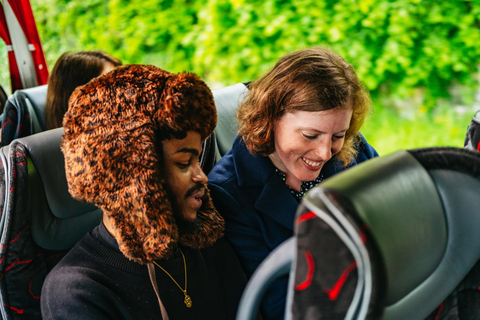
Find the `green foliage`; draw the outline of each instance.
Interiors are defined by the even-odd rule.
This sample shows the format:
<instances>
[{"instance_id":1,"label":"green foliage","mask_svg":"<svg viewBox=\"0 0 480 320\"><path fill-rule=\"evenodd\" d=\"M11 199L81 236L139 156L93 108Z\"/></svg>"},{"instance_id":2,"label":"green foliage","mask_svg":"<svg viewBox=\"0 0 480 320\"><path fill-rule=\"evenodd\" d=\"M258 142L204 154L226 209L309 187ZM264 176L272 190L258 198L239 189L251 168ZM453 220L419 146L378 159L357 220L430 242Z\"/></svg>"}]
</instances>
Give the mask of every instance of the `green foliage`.
<instances>
[{"instance_id":1,"label":"green foliage","mask_svg":"<svg viewBox=\"0 0 480 320\"><path fill-rule=\"evenodd\" d=\"M125 63L132 63L155 64L171 71L191 70L192 64L190 60L195 50L194 43L181 40L188 34L192 32L192 28L197 22L197 14L201 1L182 1L160 0L141 1L111 0L107 1L101 0L76 1L56 0L43 0L33 4L38 27L45 49L49 65L52 66L60 54L66 51L76 51L96 49L103 50L119 58Z\"/></svg>"},{"instance_id":2,"label":"green foliage","mask_svg":"<svg viewBox=\"0 0 480 320\"><path fill-rule=\"evenodd\" d=\"M385 109L380 112L376 112L372 117L367 120L361 131L369 143L373 146L381 156L391 153L398 150L419 148L441 146L447 146L463 148L463 145L467 128L475 112L470 111L459 113L451 108L437 108L434 113L429 113L418 110L414 116L410 118L400 116L395 110Z\"/></svg>"},{"instance_id":3,"label":"green foliage","mask_svg":"<svg viewBox=\"0 0 480 320\"><path fill-rule=\"evenodd\" d=\"M11 94L10 73L9 74L8 63L8 55L6 46L4 42L0 40L0 66L2 66L0 69L0 84L6 93L7 95Z\"/></svg>"},{"instance_id":4,"label":"green foliage","mask_svg":"<svg viewBox=\"0 0 480 320\"><path fill-rule=\"evenodd\" d=\"M151 63L173 71L189 70L198 73L211 83L229 84L253 79L264 73L275 61L288 52L308 46L321 45L330 46L355 66L360 77L375 96L381 93L402 97L408 96L413 88L424 87L425 99L422 104L430 108L434 106L437 98L446 96L453 79L467 86L473 87L478 85L472 75L477 70L480 54L480 1L392 0L333 1L329 0L154 0L147 1L131 0L89 0L79 1L57 0L41 0L32 4L50 65L65 50L102 49L120 58L126 63Z\"/></svg>"}]
</instances>

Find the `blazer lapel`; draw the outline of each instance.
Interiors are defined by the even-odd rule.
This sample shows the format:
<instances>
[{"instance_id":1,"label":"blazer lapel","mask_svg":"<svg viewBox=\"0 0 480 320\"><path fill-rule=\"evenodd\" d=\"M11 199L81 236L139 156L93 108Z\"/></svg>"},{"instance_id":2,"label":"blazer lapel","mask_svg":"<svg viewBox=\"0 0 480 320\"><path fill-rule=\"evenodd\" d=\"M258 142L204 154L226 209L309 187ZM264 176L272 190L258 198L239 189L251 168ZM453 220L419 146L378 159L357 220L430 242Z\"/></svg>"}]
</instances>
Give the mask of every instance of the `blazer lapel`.
<instances>
[{"instance_id":1,"label":"blazer lapel","mask_svg":"<svg viewBox=\"0 0 480 320\"><path fill-rule=\"evenodd\" d=\"M275 173L275 169L272 163L267 157L255 156L249 153L242 139L237 136L232 149L234 157L236 172L240 186L245 188L254 187L263 187L255 203L255 209L268 218L273 220L285 228L293 232L293 224L298 204L296 200L286 187L279 176Z\"/></svg>"},{"instance_id":2,"label":"blazer lapel","mask_svg":"<svg viewBox=\"0 0 480 320\"><path fill-rule=\"evenodd\" d=\"M267 181L263 190L255 204L255 208L262 213L286 228L293 231L293 224L297 208L299 204L283 183L278 175L274 174L273 173Z\"/></svg>"}]
</instances>

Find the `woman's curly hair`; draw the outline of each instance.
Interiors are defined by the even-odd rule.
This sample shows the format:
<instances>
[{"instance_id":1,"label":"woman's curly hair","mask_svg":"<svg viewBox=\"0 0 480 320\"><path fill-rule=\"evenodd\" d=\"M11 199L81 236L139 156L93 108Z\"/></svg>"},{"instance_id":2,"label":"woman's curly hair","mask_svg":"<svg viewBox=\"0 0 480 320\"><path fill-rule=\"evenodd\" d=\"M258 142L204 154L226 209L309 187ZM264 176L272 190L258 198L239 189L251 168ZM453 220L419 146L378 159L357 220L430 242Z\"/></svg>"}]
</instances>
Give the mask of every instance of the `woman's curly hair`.
<instances>
[{"instance_id":1,"label":"woman's curly hair","mask_svg":"<svg viewBox=\"0 0 480 320\"><path fill-rule=\"evenodd\" d=\"M273 131L275 120L279 119L285 112L291 112L295 110L306 111L322 111L337 108L351 107L353 111L349 129L346 131L344 146L336 156L337 160L342 161L344 166L349 164L356 154L355 146L358 142L358 132L370 110L371 104L369 94L358 78L352 66L341 57L329 49L318 47L313 47L294 52L282 57L266 75L250 84L250 91L240 106L236 116L239 122L239 132L251 153L266 156L275 151Z\"/></svg>"}]
</instances>

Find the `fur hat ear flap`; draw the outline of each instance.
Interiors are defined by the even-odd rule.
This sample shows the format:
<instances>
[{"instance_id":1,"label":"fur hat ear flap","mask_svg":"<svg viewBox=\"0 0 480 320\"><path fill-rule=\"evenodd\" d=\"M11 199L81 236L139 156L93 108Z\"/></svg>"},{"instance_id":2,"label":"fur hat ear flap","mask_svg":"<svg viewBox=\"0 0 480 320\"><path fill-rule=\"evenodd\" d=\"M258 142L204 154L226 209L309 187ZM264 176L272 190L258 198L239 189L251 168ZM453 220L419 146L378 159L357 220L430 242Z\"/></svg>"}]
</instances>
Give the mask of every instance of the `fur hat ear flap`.
<instances>
[{"instance_id":1,"label":"fur hat ear flap","mask_svg":"<svg viewBox=\"0 0 480 320\"><path fill-rule=\"evenodd\" d=\"M141 263L167 257L172 253L178 240L178 232L170 203L166 192L160 183L155 183L142 186L138 185L131 190L123 193L134 195L136 199L124 199L128 201L117 201L114 206L104 206L105 213L114 221L116 235L116 239L119 244L119 248L126 257L134 261ZM129 205L130 201L134 201L136 205L130 206L130 210L126 212L124 205ZM154 193L151 191L153 185L156 189Z\"/></svg>"},{"instance_id":2,"label":"fur hat ear flap","mask_svg":"<svg viewBox=\"0 0 480 320\"><path fill-rule=\"evenodd\" d=\"M159 156L155 144L155 133L152 127L146 127L128 132L114 132L114 128L104 136L100 135L96 132L85 132L73 139L64 133L62 147L65 157L66 173L70 192L74 198L94 203L101 208L113 223L116 239L123 254L130 259L142 263L168 256L174 248L178 238L178 230L174 219L171 205L162 181L158 161Z\"/></svg>"},{"instance_id":3,"label":"fur hat ear flap","mask_svg":"<svg viewBox=\"0 0 480 320\"><path fill-rule=\"evenodd\" d=\"M66 175L70 193L74 198L96 204L112 220L116 239L123 254L132 260L142 263L169 256L179 239L179 231L175 221L162 172L162 153L159 146L162 140L176 138L190 130L199 132L203 139L212 133L216 124L216 112L211 92L203 81L195 75L187 73L176 75L152 66L128 65L119 68L76 89L70 99L69 108L64 118L64 133L61 145L65 158ZM223 231L223 221L216 212L209 197L198 213L203 225L202 231L198 234L187 236L186 245L198 248L212 244Z\"/></svg>"},{"instance_id":4,"label":"fur hat ear flap","mask_svg":"<svg viewBox=\"0 0 480 320\"><path fill-rule=\"evenodd\" d=\"M225 222L222 216L217 211L214 206L210 195L210 191L206 188L202 207L198 210L197 215L198 219L202 222L202 227L198 233L185 233L179 230L180 236L179 243L185 246L197 249L205 248L214 244L217 240L223 236Z\"/></svg>"}]
</instances>

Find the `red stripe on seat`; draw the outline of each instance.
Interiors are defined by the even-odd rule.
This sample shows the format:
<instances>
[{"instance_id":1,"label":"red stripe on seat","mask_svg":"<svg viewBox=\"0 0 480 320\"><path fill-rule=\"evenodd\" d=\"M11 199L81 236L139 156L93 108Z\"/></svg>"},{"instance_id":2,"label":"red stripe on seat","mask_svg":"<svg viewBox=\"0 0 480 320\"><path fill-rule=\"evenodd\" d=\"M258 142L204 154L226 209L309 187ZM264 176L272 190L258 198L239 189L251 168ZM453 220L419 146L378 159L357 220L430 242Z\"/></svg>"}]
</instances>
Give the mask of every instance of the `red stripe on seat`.
<instances>
[{"instance_id":1,"label":"red stripe on seat","mask_svg":"<svg viewBox=\"0 0 480 320\"><path fill-rule=\"evenodd\" d=\"M316 217L315 213L314 213L310 211L302 215L295 220L295 225L301 224L300 223L311 219Z\"/></svg>"},{"instance_id":2,"label":"red stripe on seat","mask_svg":"<svg viewBox=\"0 0 480 320\"><path fill-rule=\"evenodd\" d=\"M305 254L307 265L308 266L306 280L300 284L295 287L295 289L300 291L306 289L310 286L312 281L315 268L315 266L313 258L311 252L307 250L305 250L304 254Z\"/></svg>"},{"instance_id":3,"label":"red stripe on seat","mask_svg":"<svg viewBox=\"0 0 480 320\"><path fill-rule=\"evenodd\" d=\"M344 271L340 277L334 285L332 289L324 289L328 296L331 301L336 300L348 276L356 267L356 262L354 262L344 270Z\"/></svg>"}]
</instances>

